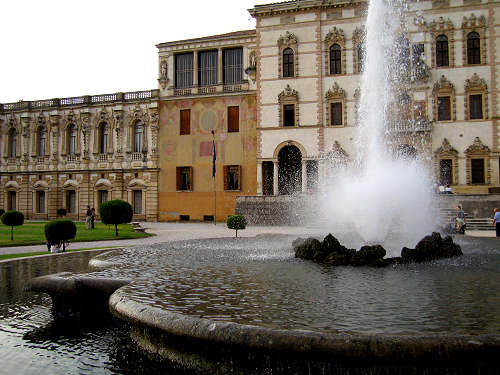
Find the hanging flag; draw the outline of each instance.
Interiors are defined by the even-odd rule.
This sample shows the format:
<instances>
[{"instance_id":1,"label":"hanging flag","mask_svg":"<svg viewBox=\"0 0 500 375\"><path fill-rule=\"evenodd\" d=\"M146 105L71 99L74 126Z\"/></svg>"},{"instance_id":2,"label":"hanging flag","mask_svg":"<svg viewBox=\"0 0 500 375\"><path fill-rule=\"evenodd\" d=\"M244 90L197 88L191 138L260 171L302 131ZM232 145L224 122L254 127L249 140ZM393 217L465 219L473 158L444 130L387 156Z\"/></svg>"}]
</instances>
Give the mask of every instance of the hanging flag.
<instances>
[{"instance_id":1,"label":"hanging flag","mask_svg":"<svg viewBox=\"0 0 500 375\"><path fill-rule=\"evenodd\" d=\"M215 178L216 170L216 164L215 166L216 158L216 154L215 141L213 138L213 151L212 149L213 154L212 177ZM213 130L212 133L213 134L214 134Z\"/></svg>"}]
</instances>

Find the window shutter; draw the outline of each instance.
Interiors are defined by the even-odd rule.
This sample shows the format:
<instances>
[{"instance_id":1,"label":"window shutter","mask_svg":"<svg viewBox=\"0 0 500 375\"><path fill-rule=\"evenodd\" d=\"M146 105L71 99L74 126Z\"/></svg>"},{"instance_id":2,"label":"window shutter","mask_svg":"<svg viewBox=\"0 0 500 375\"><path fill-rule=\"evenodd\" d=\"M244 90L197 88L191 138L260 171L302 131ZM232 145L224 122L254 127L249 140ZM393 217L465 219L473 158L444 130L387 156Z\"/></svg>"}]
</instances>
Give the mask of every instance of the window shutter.
<instances>
[{"instance_id":1,"label":"window shutter","mask_svg":"<svg viewBox=\"0 0 500 375\"><path fill-rule=\"evenodd\" d=\"M185 110L181 110L180 113L180 135L186 135L190 134L190 111L191 110L187 109Z\"/></svg>"},{"instance_id":2,"label":"window shutter","mask_svg":"<svg viewBox=\"0 0 500 375\"><path fill-rule=\"evenodd\" d=\"M176 189L178 192L181 188L181 169L180 167L176 167Z\"/></svg>"},{"instance_id":3,"label":"window shutter","mask_svg":"<svg viewBox=\"0 0 500 375\"><path fill-rule=\"evenodd\" d=\"M242 177L241 170L241 165L238 165L238 181L237 190L241 190L242 188L241 181Z\"/></svg>"},{"instance_id":4,"label":"window shutter","mask_svg":"<svg viewBox=\"0 0 500 375\"><path fill-rule=\"evenodd\" d=\"M223 167L224 183L224 190L229 190L229 166L224 165L226 166Z\"/></svg>"},{"instance_id":5,"label":"window shutter","mask_svg":"<svg viewBox=\"0 0 500 375\"><path fill-rule=\"evenodd\" d=\"M228 107L228 132L239 132L239 108L238 106L234 106L232 107Z\"/></svg>"},{"instance_id":6,"label":"window shutter","mask_svg":"<svg viewBox=\"0 0 500 375\"><path fill-rule=\"evenodd\" d=\"M193 190L193 168L191 167L189 167L189 183L188 190L191 191Z\"/></svg>"}]
</instances>

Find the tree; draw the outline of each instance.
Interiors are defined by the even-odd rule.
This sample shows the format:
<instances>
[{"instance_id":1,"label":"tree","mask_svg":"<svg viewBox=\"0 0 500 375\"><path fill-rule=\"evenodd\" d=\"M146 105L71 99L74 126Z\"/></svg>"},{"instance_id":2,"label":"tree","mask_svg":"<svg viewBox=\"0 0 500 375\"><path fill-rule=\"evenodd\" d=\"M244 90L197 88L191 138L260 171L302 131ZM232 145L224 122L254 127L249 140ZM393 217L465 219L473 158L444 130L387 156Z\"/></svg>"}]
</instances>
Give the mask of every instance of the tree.
<instances>
[{"instance_id":1,"label":"tree","mask_svg":"<svg viewBox=\"0 0 500 375\"><path fill-rule=\"evenodd\" d=\"M14 226L18 226L23 225L24 221L24 217L23 213L20 212L15 210L11 210L6 212L0 217L0 218L3 224L9 226L11 226L11 240L13 240L13 230Z\"/></svg>"},{"instance_id":2,"label":"tree","mask_svg":"<svg viewBox=\"0 0 500 375\"><path fill-rule=\"evenodd\" d=\"M233 215L228 217L227 222L227 227L230 229L235 229L236 233L235 237L237 237L237 231L240 230L245 229L247 223L245 217L241 215Z\"/></svg>"},{"instance_id":3,"label":"tree","mask_svg":"<svg viewBox=\"0 0 500 375\"><path fill-rule=\"evenodd\" d=\"M4 209L0 209L0 218L5 212L5 210Z\"/></svg>"},{"instance_id":4,"label":"tree","mask_svg":"<svg viewBox=\"0 0 500 375\"><path fill-rule=\"evenodd\" d=\"M65 247L69 240L75 238L77 230L75 223L71 220L67 219L55 219L45 224L45 236L48 242L52 244L58 244L62 243L63 247L63 251L65 251Z\"/></svg>"},{"instance_id":5,"label":"tree","mask_svg":"<svg viewBox=\"0 0 500 375\"><path fill-rule=\"evenodd\" d=\"M58 217L63 217L67 215L67 210L64 208L61 208L57 209L56 213Z\"/></svg>"},{"instance_id":6,"label":"tree","mask_svg":"<svg viewBox=\"0 0 500 375\"><path fill-rule=\"evenodd\" d=\"M117 225L131 222L133 216L133 212L132 207L128 202L121 200L111 200L103 203L99 205L99 215L101 219L104 224L115 224L115 235L118 236L118 232Z\"/></svg>"}]
</instances>

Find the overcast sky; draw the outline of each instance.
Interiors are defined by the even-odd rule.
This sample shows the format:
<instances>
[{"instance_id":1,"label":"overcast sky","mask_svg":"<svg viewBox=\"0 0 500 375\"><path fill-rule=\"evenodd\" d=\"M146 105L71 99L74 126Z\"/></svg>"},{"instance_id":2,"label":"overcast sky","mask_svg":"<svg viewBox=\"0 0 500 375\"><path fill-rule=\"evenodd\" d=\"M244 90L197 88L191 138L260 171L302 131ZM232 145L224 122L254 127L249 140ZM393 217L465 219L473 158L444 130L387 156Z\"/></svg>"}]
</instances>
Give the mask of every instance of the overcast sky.
<instances>
[{"instance_id":1,"label":"overcast sky","mask_svg":"<svg viewBox=\"0 0 500 375\"><path fill-rule=\"evenodd\" d=\"M0 34L2 38L0 57L0 104L24 100L44 99L152 89L157 87L157 53L156 44L165 42L255 28L255 21L246 10L257 4L273 3L278 0L91 0L4 0L1 7Z\"/></svg>"}]
</instances>

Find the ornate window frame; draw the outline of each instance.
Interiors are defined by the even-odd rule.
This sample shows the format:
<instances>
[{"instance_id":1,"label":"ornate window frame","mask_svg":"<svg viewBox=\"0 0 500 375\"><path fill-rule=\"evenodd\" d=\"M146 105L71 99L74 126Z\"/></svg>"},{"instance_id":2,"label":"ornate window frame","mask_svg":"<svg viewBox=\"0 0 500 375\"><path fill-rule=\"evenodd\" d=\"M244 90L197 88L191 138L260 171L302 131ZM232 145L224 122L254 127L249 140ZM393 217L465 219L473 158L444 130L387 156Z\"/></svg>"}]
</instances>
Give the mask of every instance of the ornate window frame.
<instances>
[{"instance_id":1,"label":"ornate window frame","mask_svg":"<svg viewBox=\"0 0 500 375\"><path fill-rule=\"evenodd\" d=\"M432 94L433 92L433 97L432 101L433 107L433 117L434 121L438 122L449 122L456 121L456 91L454 86L443 74L439 81L434 84ZM451 114L451 119L449 120L438 121L438 97L442 96L450 96Z\"/></svg>"},{"instance_id":2,"label":"ornate window frame","mask_svg":"<svg viewBox=\"0 0 500 375\"><path fill-rule=\"evenodd\" d=\"M337 27L333 27L330 31L326 36L324 41L325 55L325 75L328 76L341 75L346 74L346 44L344 32L342 29L338 29ZM341 56L341 73L331 73L330 66L331 57L331 53L330 49L334 44L338 44L340 46Z\"/></svg>"},{"instance_id":3,"label":"ornate window frame","mask_svg":"<svg viewBox=\"0 0 500 375\"><path fill-rule=\"evenodd\" d=\"M11 117L8 121L7 129L5 138L6 140L4 151L4 158L18 158L21 154L21 141L20 137L21 131L20 126L16 120L15 117ZM15 150L12 151L11 147L12 141L12 133L15 132L16 139Z\"/></svg>"},{"instance_id":4,"label":"ornate window frame","mask_svg":"<svg viewBox=\"0 0 500 375\"><path fill-rule=\"evenodd\" d=\"M465 88L464 107L464 119L470 121L483 121L489 119L488 93L488 87L485 80L481 78L474 72L473 76L465 81L464 90ZM470 108L469 104L471 95L482 95L482 113L483 115L481 119L470 119Z\"/></svg>"},{"instance_id":5,"label":"ornate window frame","mask_svg":"<svg viewBox=\"0 0 500 375\"><path fill-rule=\"evenodd\" d=\"M471 145L465 150L466 160L466 185L472 185L472 174L471 159L484 159L484 183L473 185L488 185L491 180L491 170L489 161L490 157L490 148L482 143L479 137L476 137Z\"/></svg>"},{"instance_id":6,"label":"ornate window frame","mask_svg":"<svg viewBox=\"0 0 500 375\"><path fill-rule=\"evenodd\" d=\"M284 127L284 106L290 104L294 104L295 118L295 122L294 127L299 127L299 101L298 92L290 87L288 83L284 90L278 95L279 113L279 127Z\"/></svg>"},{"instance_id":7,"label":"ornate window frame","mask_svg":"<svg viewBox=\"0 0 500 375\"><path fill-rule=\"evenodd\" d=\"M458 151L452 147L447 138L444 138L442 144L435 152L435 165L436 175L439 181L440 171L440 161L446 159L452 159L452 185L458 184L458 174L459 170L458 165Z\"/></svg>"},{"instance_id":8,"label":"ornate window frame","mask_svg":"<svg viewBox=\"0 0 500 375\"><path fill-rule=\"evenodd\" d=\"M454 25L450 19L445 20L443 17L440 17L438 21L433 21L429 26L429 31L431 35L432 44L431 53L431 64L432 68L442 69L453 68L455 65L455 48L454 29ZM436 61L436 47L437 37L441 35L445 35L448 40L448 59L449 61L448 66L437 66Z\"/></svg>"},{"instance_id":9,"label":"ornate window frame","mask_svg":"<svg viewBox=\"0 0 500 375\"><path fill-rule=\"evenodd\" d=\"M326 126L331 127L343 127L347 126L347 116L346 99L346 95L345 91L339 86L336 81L333 86L327 91L325 95L326 111L325 110L326 118ZM332 125L331 122L332 115L331 112L331 103L341 103L342 107L342 120L341 124L337 125Z\"/></svg>"},{"instance_id":10,"label":"ornate window frame","mask_svg":"<svg viewBox=\"0 0 500 375\"><path fill-rule=\"evenodd\" d=\"M463 17L462 25L461 26L462 30L463 46L462 50L463 64L464 66L468 66L485 65L487 61L487 54L486 50L487 46L486 39L486 18L482 15L478 18L472 13L470 17ZM480 42L480 64L468 64L468 47L467 49L468 36L471 32L475 32L479 34Z\"/></svg>"},{"instance_id":11,"label":"ornate window frame","mask_svg":"<svg viewBox=\"0 0 500 375\"><path fill-rule=\"evenodd\" d=\"M143 128L143 135L142 148L139 153L147 153L148 147L148 126L150 118L147 112L138 105L129 111L127 130L127 153L137 153L135 150L135 134L136 126L138 122L142 122Z\"/></svg>"},{"instance_id":12,"label":"ornate window frame","mask_svg":"<svg viewBox=\"0 0 500 375\"><path fill-rule=\"evenodd\" d=\"M356 74L361 74L360 67L358 52L360 47L364 49L364 45L366 36L366 32L364 26L363 28L357 27L353 33L352 39L353 51L353 73Z\"/></svg>"},{"instance_id":13,"label":"ornate window frame","mask_svg":"<svg viewBox=\"0 0 500 375\"><path fill-rule=\"evenodd\" d=\"M277 42L279 50L278 76L278 77L284 79L290 78L294 78L299 76L299 66L298 43L297 39L294 34L287 31L285 35L281 35ZM292 49L294 58L294 62L293 66L294 70L294 74L290 77L283 77L283 51L288 48Z\"/></svg>"},{"instance_id":14,"label":"ornate window frame","mask_svg":"<svg viewBox=\"0 0 500 375\"><path fill-rule=\"evenodd\" d=\"M104 108L97 114L94 126L94 145L93 150L94 154L99 154L104 155L113 154L113 138L112 127L113 119L109 113ZM105 130L107 130L107 145L105 153L101 153L101 134L100 130L102 124L105 124Z\"/></svg>"}]
</instances>

